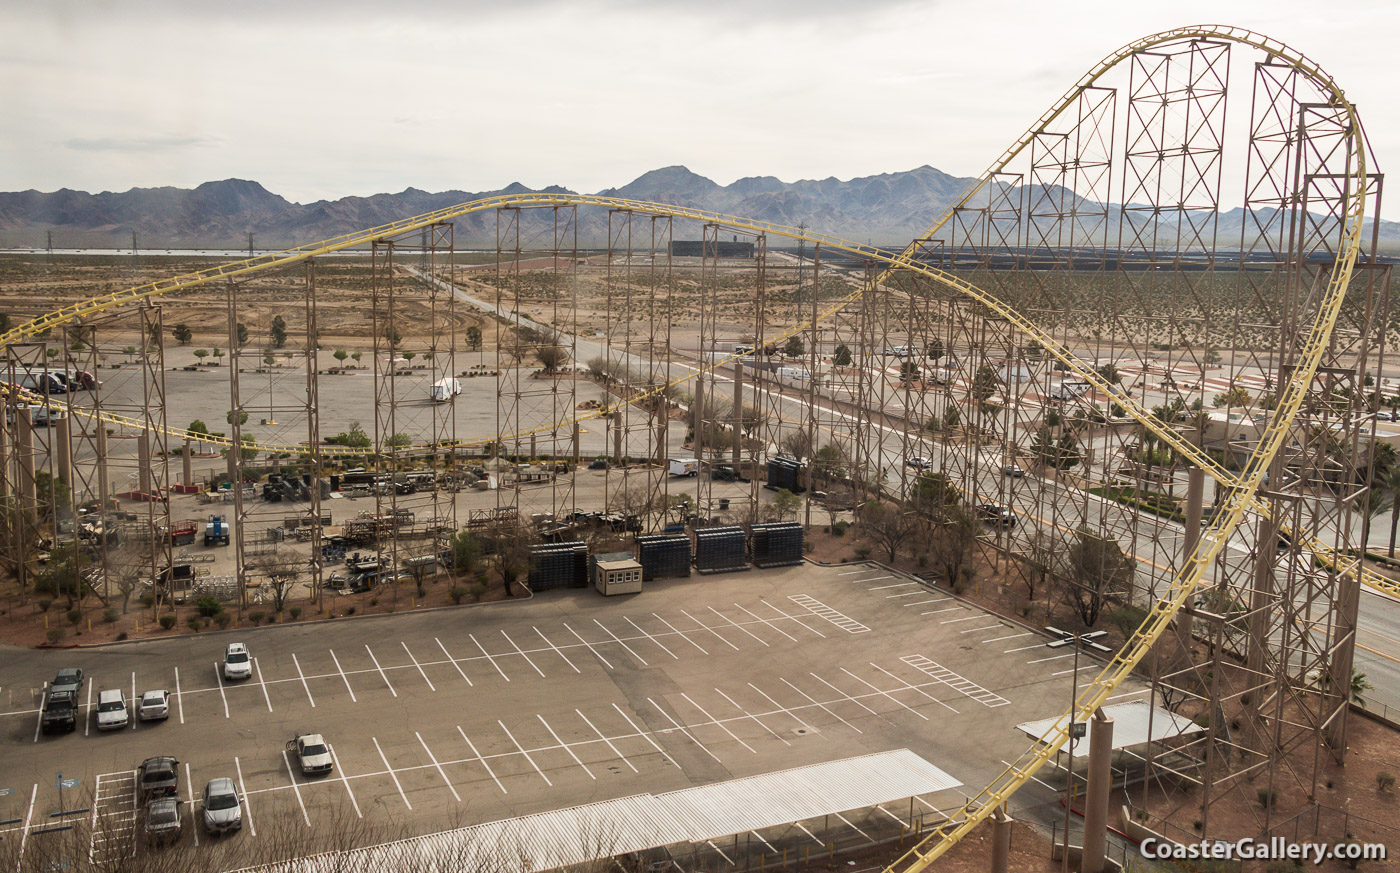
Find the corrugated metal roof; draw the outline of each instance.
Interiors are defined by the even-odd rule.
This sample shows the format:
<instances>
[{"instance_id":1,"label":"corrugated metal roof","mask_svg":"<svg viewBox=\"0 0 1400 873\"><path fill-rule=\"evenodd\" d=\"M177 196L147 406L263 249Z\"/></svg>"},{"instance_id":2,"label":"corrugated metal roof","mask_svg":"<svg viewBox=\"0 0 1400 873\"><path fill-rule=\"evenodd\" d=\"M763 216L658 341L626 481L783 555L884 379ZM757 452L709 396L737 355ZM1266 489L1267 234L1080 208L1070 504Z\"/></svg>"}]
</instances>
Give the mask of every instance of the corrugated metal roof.
<instances>
[{"instance_id":1,"label":"corrugated metal roof","mask_svg":"<svg viewBox=\"0 0 1400 873\"><path fill-rule=\"evenodd\" d=\"M1134 701L1103 707L1103 712L1114 719L1113 748L1117 750L1143 744L1150 740L1161 741L1203 729L1187 718L1160 707L1153 706L1146 701ZM1058 720L1057 717L1022 723L1016 728L1037 741L1044 742ZM1151 734L1149 738L1149 718L1151 722Z\"/></svg>"},{"instance_id":2,"label":"corrugated metal roof","mask_svg":"<svg viewBox=\"0 0 1400 873\"><path fill-rule=\"evenodd\" d=\"M682 842L697 842L954 788L963 783L906 749L840 760L656 795L638 795L461 828L342 853L332 853L245 869L262 873L371 873L399 869L457 871L479 869L529 873Z\"/></svg>"}]
</instances>

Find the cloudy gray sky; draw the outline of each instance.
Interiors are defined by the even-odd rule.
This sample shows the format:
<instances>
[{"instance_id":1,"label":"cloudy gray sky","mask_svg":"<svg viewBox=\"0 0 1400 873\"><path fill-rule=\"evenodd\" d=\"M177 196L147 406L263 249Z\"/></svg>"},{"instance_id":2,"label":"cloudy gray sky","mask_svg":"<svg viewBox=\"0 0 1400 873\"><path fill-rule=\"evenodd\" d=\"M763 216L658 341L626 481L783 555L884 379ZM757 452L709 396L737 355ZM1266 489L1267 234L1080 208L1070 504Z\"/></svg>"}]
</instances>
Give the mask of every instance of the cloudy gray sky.
<instances>
[{"instance_id":1,"label":"cloudy gray sky","mask_svg":"<svg viewBox=\"0 0 1400 873\"><path fill-rule=\"evenodd\" d=\"M242 177L299 202L405 189L483 191L514 183L591 191L623 184L650 169L680 163L723 184L746 175L843 179L930 164L955 175L976 175L1085 70L1124 42L1170 27L1214 21L1256 29L1304 51L1331 73L1360 107L1381 166L1400 158L1400 121L1394 99L1394 51L1400 44L1400 4L1375 0L1176 0L1158 3L1021 0L748 0L557 0L290 3L283 0L95 2L0 0L0 88L6 96L0 132L0 189L120 190Z\"/></svg>"}]
</instances>

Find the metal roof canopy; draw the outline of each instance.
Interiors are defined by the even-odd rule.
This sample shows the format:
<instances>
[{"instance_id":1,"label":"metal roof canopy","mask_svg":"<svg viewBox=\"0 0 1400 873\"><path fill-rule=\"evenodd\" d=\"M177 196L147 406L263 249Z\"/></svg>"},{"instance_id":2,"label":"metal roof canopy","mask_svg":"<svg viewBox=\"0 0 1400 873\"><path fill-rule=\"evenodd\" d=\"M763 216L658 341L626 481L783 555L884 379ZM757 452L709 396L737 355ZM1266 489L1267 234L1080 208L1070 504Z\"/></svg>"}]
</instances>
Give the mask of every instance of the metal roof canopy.
<instances>
[{"instance_id":1,"label":"metal roof canopy","mask_svg":"<svg viewBox=\"0 0 1400 873\"><path fill-rule=\"evenodd\" d=\"M1103 712L1114 719L1113 746L1114 751L1141 745L1153 741L1162 741L1205 730L1191 720L1160 707L1153 706L1146 701L1134 701L1102 707ZM1018 724L1015 728L1038 742L1044 743L1062 716ZM1151 735L1149 735L1149 719L1151 723Z\"/></svg>"},{"instance_id":2,"label":"metal roof canopy","mask_svg":"<svg viewBox=\"0 0 1400 873\"><path fill-rule=\"evenodd\" d=\"M466 827L341 853L330 853L243 869L283 873L370 873L398 869L483 869L530 873L683 842L693 843L954 788L963 783L905 748L655 795L640 795Z\"/></svg>"}]
</instances>

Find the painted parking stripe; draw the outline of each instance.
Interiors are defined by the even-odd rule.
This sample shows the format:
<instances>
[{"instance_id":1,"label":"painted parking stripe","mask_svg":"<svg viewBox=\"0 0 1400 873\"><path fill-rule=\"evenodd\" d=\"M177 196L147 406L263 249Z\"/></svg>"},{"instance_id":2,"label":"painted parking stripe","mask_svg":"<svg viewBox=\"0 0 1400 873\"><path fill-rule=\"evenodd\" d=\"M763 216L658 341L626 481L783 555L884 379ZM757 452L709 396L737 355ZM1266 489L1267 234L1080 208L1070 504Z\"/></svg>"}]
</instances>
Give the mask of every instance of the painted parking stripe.
<instances>
[{"instance_id":1,"label":"painted parking stripe","mask_svg":"<svg viewBox=\"0 0 1400 873\"><path fill-rule=\"evenodd\" d=\"M901 661L966 696L990 708L994 708L1011 704L1008 700L971 681L951 670L921 655L902 656Z\"/></svg>"},{"instance_id":2,"label":"painted parking stripe","mask_svg":"<svg viewBox=\"0 0 1400 873\"><path fill-rule=\"evenodd\" d=\"M394 697L398 696L396 691L369 646L365 644L366 651L370 655L371 659L386 685Z\"/></svg>"},{"instance_id":3,"label":"painted parking stripe","mask_svg":"<svg viewBox=\"0 0 1400 873\"><path fill-rule=\"evenodd\" d=\"M681 693L681 697L708 719L712 723L718 726L735 741L742 745L752 753L756 753L755 749L732 732L724 722L717 719L697 703L687 694Z\"/></svg>"},{"instance_id":4,"label":"painted parking stripe","mask_svg":"<svg viewBox=\"0 0 1400 873\"><path fill-rule=\"evenodd\" d=\"M719 758L694 736L691 732L681 725L663 708L650 697L646 698L660 714L664 717L673 725L674 729L678 731L713 759L717 762L722 763Z\"/></svg>"},{"instance_id":5,"label":"painted parking stripe","mask_svg":"<svg viewBox=\"0 0 1400 873\"><path fill-rule=\"evenodd\" d=\"M185 721L183 709L183 697L180 684L179 671L178 667L174 667L174 672L176 691L177 708L180 722L183 725Z\"/></svg>"},{"instance_id":6,"label":"painted parking stripe","mask_svg":"<svg viewBox=\"0 0 1400 873\"><path fill-rule=\"evenodd\" d=\"M808 595L801 594L797 595L789 595L789 599L839 628L853 634L869 632L870 628Z\"/></svg>"},{"instance_id":7,"label":"painted parking stripe","mask_svg":"<svg viewBox=\"0 0 1400 873\"><path fill-rule=\"evenodd\" d=\"M945 602L954 598L950 597L944 597L934 598L927 600L907 603L901 605L906 607L926 605L936 603Z\"/></svg>"},{"instance_id":8,"label":"painted parking stripe","mask_svg":"<svg viewBox=\"0 0 1400 873\"><path fill-rule=\"evenodd\" d=\"M547 678L543 672L535 663L506 633L504 629L501 630L502 635L525 661L543 678Z\"/></svg>"},{"instance_id":9,"label":"painted parking stripe","mask_svg":"<svg viewBox=\"0 0 1400 873\"><path fill-rule=\"evenodd\" d=\"M783 677L779 677L780 680L809 701L823 710L851 729L858 733L864 733L859 729L837 714L824 704L820 703Z\"/></svg>"},{"instance_id":10,"label":"painted parking stripe","mask_svg":"<svg viewBox=\"0 0 1400 873\"><path fill-rule=\"evenodd\" d=\"M760 604L766 606L778 614L781 618L791 620L806 630L811 632L820 638L827 639L826 635L807 624L804 618L810 618L810 615L789 614L775 605L769 602L764 598L759 599Z\"/></svg>"},{"instance_id":11,"label":"painted parking stripe","mask_svg":"<svg viewBox=\"0 0 1400 873\"><path fill-rule=\"evenodd\" d=\"M596 777L593 773L581 760L573 750L570 744L565 743L543 717L537 713L537 717L554 739L584 771L590 778L596 781Z\"/></svg>"},{"instance_id":12,"label":"painted parking stripe","mask_svg":"<svg viewBox=\"0 0 1400 873\"><path fill-rule=\"evenodd\" d=\"M459 674L471 688L474 684L463 670L457 660L446 650L445 646L438 637L433 637L439 646L443 653L453 665Z\"/></svg>"},{"instance_id":13,"label":"painted parking stripe","mask_svg":"<svg viewBox=\"0 0 1400 873\"><path fill-rule=\"evenodd\" d=\"M563 651L551 641L536 627L532 626L532 628L543 641L556 653L573 669L575 673L581 673L581 671Z\"/></svg>"},{"instance_id":14,"label":"painted parking stripe","mask_svg":"<svg viewBox=\"0 0 1400 873\"><path fill-rule=\"evenodd\" d=\"M394 769L391 767L378 742L377 737L372 737L372 741L385 767L399 792L404 803L409 810L413 808L402 788L401 784Z\"/></svg>"},{"instance_id":15,"label":"painted parking stripe","mask_svg":"<svg viewBox=\"0 0 1400 873\"><path fill-rule=\"evenodd\" d=\"M717 687L713 689L732 706L746 717L751 720L764 730L771 736L779 740L785 745L791 746L791 743L770 728L757 716L750 713L723 691Z\"/></svg>"},{"instance_id":16,"label":"painted parking stripe","mask_svg":"<svg viewBox=\"0 0 1400 873\"><path fill-rule=\"evenodd\" d=\"M639 772L635 765L615 746L611 739L604 735L579 709L575 708L576 714L598 735L599 739L605 743L613 753L632 769L635 774Z\"/></svg>"},{"instance_id":17,"label":"painted parking stripe","mask_svg":"<svg viewBox=\"0 0 1400 873\"><path fill-rule=\"evenodd\" d=\"M345 673L339 662L337 657L332 648L329 652L338 672L343 680L348 692L351 696L352 702L357 702L356 697Z\"/></svg>"},{"instance_id":18,"label":"painted parking stripe","mask_svg":"<svg viewBox=\"0 0 1400 873\"><path fill-rule=\"evenodd\" d=\"M339 759L334 746L327 744L332 756L335 770L339 775L358 818L364 818L358 804L357 800L351 789L347 775Z\"/></svg>"},{"instance_id":19,"label":"painted parking stripe","mask_svg":"<svg viewBox=\"0 0 1400 873\"><path fill-rule=\"evenodd\" d=\"M668 621L660 616L656 613L651 614L675 633L680 636L697 649L703 654L708 655L708 651L692 640L689 635L677 629Z\"/></svg>"},{"instance_id":20,"label":"painted parking stripe","mask_svg":"<svg viewBox=\"0 0 1400 873\"><path fill-rule=\"evenodd\" d=\"M256 830L251 813L251 806L239 759L236 755L234 758L236 770L238 777L240 793L243 800L243 814L248 823L251 835L256 837Z\"/></svg>"},{"instance_id":21,"label":"painted parking stripe","mask_svg":"<svg viewBox=\"0 0 1400 873\"><path fill-rule=\"evenodd\" d=\"M959 605L936 610L921 612L920 615L928 615L939 614L951 611L954 611L962 609L966 609L966 607Z\"/></svg>"},{"instance_id":22,"label":"painted parking stripe","mask_svg":"<svg viewBox=\"0 0 1400 873\"><path fill-rule=\"evenodd\" d=\"M264 695L267 708L269 713L273 712L269 694L260 669L259 661L255 656L253 660L256 671L258 675L258 681ZM134 672L133 674L133 684L134 682Z\"/></svg>"},{"instance_id":23,"label":"painted parking stripe","mask_svg":"<svg viewBox=\"0 0 1400 873\"><path fill-rule=\"evenodd\" d=\"M193 783L189 763L185 761L184 766L186 774L186 781L189 807L191 811L192 818L194 818L195 803ZM199 826L192 826L190 829L193 835L194 844L197 848L199 844Z\"/></svg>"},{"instance_id":24,"label":"painted parking stripe","mask_svg":"<svg viewBox=\"0 0 1400 873\"><path fill-rule=\"evenodd\" d=\"M486 651L482 645L474 636L474 634L469 633L469 637L487 659L502 677L505 681L509 682L510 678L506 675L500 666L492 656Z\"/></svg>"},{"instance_id":25,"label":"painted parking stripe","mask_svg":"<svg viewBox=\"0 0 1400 873\"><path fill-rule=\"evenodd\" d=\"M27 839L31 824L33 811L37 794L37 783L33 785L31 792L31 798L25 818L22 832L21 841L18 853L18 859L22 860L23 855Z\"/></svg>"},{"instance_id":26,"label":"painted parking stripe","mask_svg":"<svg viewBox=\"0 0 1400 873\"><path fill-rule=\"evenodd\" d=\"M813 672L809 671L809 674L815 679L830 688L838 694L846 698L868 712L872 715L879 715L876 711L861 701L845 693L828 681Z\"/></svg>"},{"instance_id":27,"label":"painted parking stripe","mask_svg":"<svg viewBox=\"0 0 1400 873\"><path fill-rule=\"evenodd\" d=\"M992 630L996 630L1004 628L1004 625L997 623L997 624L960 630L959 633L962 634L982 632Z\"/></svg>"},{"instance_id":28,"label":"painted parking stripe","mask_svg":"<svg viewBox=\"0 0 1400 873\"><path fill-rule=\"evenodd\" d=\"M701 629L708 631L718 639L727 645L732 649L738 651L738 647L726 638L721 635L713 628L705 624L685 610L681 610L682 614L691 620Z\"/></svg>"},{"instance_id":29,"label":"painted parking stripe","mask_svg":"<svg viewBox=\"0 0 1400 873\"><path fill-rule=\"evenodd\" d=\"M595 619L595 623L609 635L610 637L644 666L648 666L648 662L639 655L614 633L600 622L599 620Z\"/></svg>"},{"instance_id":30,"label":"painted parking stripe","mask_svg":"<svg viewBox=\"0 0 1400 873\"><path fill-rule=\"evenodd\" d=\"M650 732L641 730L628 714L624 711L614 702L612 706L628 723L637 735L642 737L647 740L649 744L671 764L679 769L678 763L656 743Z\"/></svg>"},{"instance_id":31,"label":"painted parking stripe","mask_svg":"<svg viewBox=\"0 0 1400 873\"><path fill-rule=\"evenodd\" d=\"M214 662L214 668L219 690L223 703L226 719L230 717L228 704L223 684L220 668L218 662Z\"/></svg>"},{"instance_id":32,"label":"painted parking stripe","mask_svg":"<svg viewBox=\"0 0 1400 873\"><path fill-rule=\"evenodd\" d=\"M419 732L415 731L415 735L418 739L432 763L457 802L461 803L461 798L440 764L426 743L422 738Z\"/></svg>"},{"instance_id":33,"label":"painted parking stripe","mask_svg":"<svg viewBox=\"0 0 1400 873\"><path fill-rule=\"evenodd\" d=\"M920 584L916 582L906 581L907 582L893 583L888 585L878 586L868 589L870 591L876 591L902 587L906 587ZM874 581L872 580L862 580L865 581Z\"/></svg>"},{"instance_id":34,"label":"painted parking stripe","mask_svg":"<svg viewBox=\"0 0 1400 873\"><path fill-rule=\"evenodd\" d=\"M1037 659L1026 662L1028 664L1034 664L1075 657L1075 653L1071 652Z\"/></svg>"},{"instance_id":35,"label":"painted parking stripe","mask_svg":"<svg viewBox=\"0 0 1400 873\"><path fill-rule=\"evenodd\" d=\"M406 642L401 641L401 644L420 674L432 692L436 692L435 686L427 676L421 665L406 645Z\"/></svg>"},{"instance_id":36,"label":"painted parking stripe","mask_svg":"<svg viewBox=\"0 0 1400 873\"><path fill-rule=\"evenodd\" d=\"M957 714L959 710L933 696L921 687L913 685L884 668L872 662L868 662L870 666L887 676L894 681L898 683L903 687L895 690L911 690L921 695L931 701ZM849 672L842 668L844 672Z\"/></svg>"},{"instance_id":37,"label":"painted parking stripe","mask_svg":"<svg viewBox=\"0 0 1400 873\"><path fill-rule=\"evenodd\" d=\"M797 639L780 628L767 619L763 619L748 609L734 601L733 605L753 618L761 622L786 637L793 642L797 642Z\"/></svg>"},{"instance_id":38,"label":"painted parking stripe","mask_svg":"<svg viewBox=\"0 0 1400 873\"><path fill-rule=\"evenodd\" d=\"M643 629L634 621L629 617L624 616L624 620L633 626L638 632L642 634L675 660L679 660L677 655L670 649L663 644L659 639Z\"/></svg>"},{"instance_id":39,"label":"painted parking stripe","mask_svg":"<svg viewBox=\"0 0 1400 873\"><path fill-rule=\"evenodd\" d=\"M457 728L460 734L477 760L482 764L488 774L493 780L503 794L508 794L508 791L496 776L489 764L476 748L459 724Z\"/></svg>"},{"instance_id":40,"label":"painted parking stripe","mask_svg":"<svg viewBox=\"0 0 1400 873\"><path fill-rule=\"evenodd\" d=\"M727 617L711 606L709 610L731 626L745 633L766 647L770 647L769 643Z\"/></svg>"},{"instance_id":41,"label":"painted parking stripe","mask_svg":"<svg viewBox=\"0 0 1400 873\"><path fill-rule=\"evenodd\" d=\"M1030 631L991 639L983 640L982 643L992 643L1034 635L1034 633Z\"/></svg>"},{"instance_id":42,"label":"painted parking stripe","mask_svg":"<svg viewBox=\"0 0 1400 873\"><path fill-rule=\"evenodd\" d=\"M553 784L530 755L520 744L502 721L498 719L497 723L505 733L520 754L522 754L548 786L553 787Z\"/></svg>"},{"instance_id":43,"label":"painted parking stripe","mask_svg":"<svg viewBox=\"0 0 1400 873\"><path fill-rule=\"evenodd\" d=\"M783 706L766 693L750 682L746 683L749 687L762 696L773 706L775 710L785 713L797 721L801 728L810 731L816 731L816 728L802 719L793 709Z\"/></svg>"},{"instance_id":44,"label":"painted parking stripe","mask_svg":"<svg viewBox=\"0 0 1400 873\"><path fill-rule=\"evenodd\" d=\"M307 695L311 707L314 708L316 704L310 690L304 674L300 666L296 655L293 652L292 657L300 681Z\"/></svg>"},{"instance_id":45,"label":"painted parking stripe","mask_svg":"<svg viewBox=\"0 0 1400 873\"><path fill-rule=\"evenodd\" d=\"M287 753L284 748L281 753L290 779L292 787L302 813L305 822L308 827L311 825L307 811L303 801L299 787Z\"/></svg>"},{"instance_id":46,"label":"painted parking stripe","mask_svg":"<svg viewBox=\"0 0 1400 873\"><path fill-rule=\"evenodd\" d=\"M985 618L985 615L974 615L953 619L943 620L939 624L956 623L971 620L976 620L980 618Z\"/></svg>"},{"instance_id":47,"label":"painted parking stripe","mask_svg":"<svg viewBox=\"0 0 1400 873\"><path fill-rule=\"evenodd\" d=\"M1008 650L1004 650L1004 653L1012 653L1043 648L1044 643L1036 643L1031 645L1015 648Z\"/></svg>"}]
</instances>

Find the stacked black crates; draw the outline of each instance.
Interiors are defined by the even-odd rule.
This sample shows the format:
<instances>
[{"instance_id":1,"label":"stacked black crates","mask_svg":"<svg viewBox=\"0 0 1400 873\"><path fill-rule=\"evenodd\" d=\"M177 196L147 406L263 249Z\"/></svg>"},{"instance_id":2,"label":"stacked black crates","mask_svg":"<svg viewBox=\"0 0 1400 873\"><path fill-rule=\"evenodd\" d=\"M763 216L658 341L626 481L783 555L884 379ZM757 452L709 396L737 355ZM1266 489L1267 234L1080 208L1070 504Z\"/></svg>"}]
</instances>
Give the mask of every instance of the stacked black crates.
<instances>
[{"instance_id":1,"label":"stacked black crates","mask_svg":"<svg viewBox=\"0 0 1400 873\"><path fill-rule=\"evenodd\" d=\"M785 489L793 493L798 493L804 490L800 482L802 471L804 465L796 460L784 457L776 457L768 460L767 465L767 487L774 490Z\"/></svg>"},{"instance_id":2,"label":"stacked black crates","mask_svg":"<svg viewBox=\"0 0 1400 873\"><path fill-rule=\"evenodd\" d=\"M747 538L743 528L736 526L723 526L695 530L695 564L701 574L737 571L750 569L747 562Z\"/></svg>"},{"instance_id":3,"label":"stacked black crates","mask_svg":"<svg viewBox=\"0 0 1400 873\"><path fill-rule=\"evenodd\" d=\"M597 566L598 562L606 562L627 561L634 560L634 555L630 552L617 552L613 553L601 553L590 556L588 560L589 570L589 580L591 585L595 588L597 587Z\"/></svg>"},{"instance_id":4,"label":"stacked black crates","mask_svg":"<svg viewBox=\"0 0 1400 873\"><path fill-rule=\"evenodd\" d=\"M803 560L803 527L797 522L755 523L751 528L751 545L753 561L758 566L764 568L801 564Z\"/></svg>"},{"instance_id":5,"label":"stacked black crates","mask_svg":"<svg viewBox=\"0 0 1400 873\"><path fill-rule=\"evenodd\" d=\"M579 588L587 587L589 574L587 544L580 542L560 543L539 545L531 548L531 568L528 579L530 590L536 592L549 589L570 587Z\"/></svg>"},{"instance_id":6,"label":"stacked black crates","mask_svg":"<svg viewBox=\"0 0 1400 873\"><path fill-rule=\"evenodd\" d=\"M683 535L657 535L638 537L642 578L644 582L659 578L674 576L688 577L690 573L691 553L691 542L688 536Z\"/></svg>"}]
</instances>

